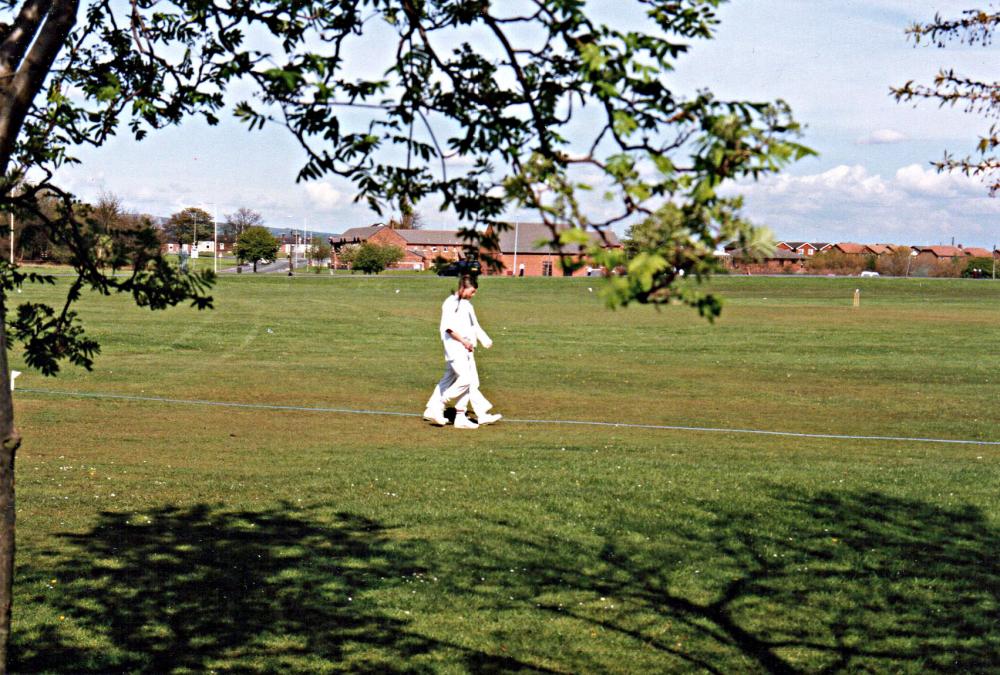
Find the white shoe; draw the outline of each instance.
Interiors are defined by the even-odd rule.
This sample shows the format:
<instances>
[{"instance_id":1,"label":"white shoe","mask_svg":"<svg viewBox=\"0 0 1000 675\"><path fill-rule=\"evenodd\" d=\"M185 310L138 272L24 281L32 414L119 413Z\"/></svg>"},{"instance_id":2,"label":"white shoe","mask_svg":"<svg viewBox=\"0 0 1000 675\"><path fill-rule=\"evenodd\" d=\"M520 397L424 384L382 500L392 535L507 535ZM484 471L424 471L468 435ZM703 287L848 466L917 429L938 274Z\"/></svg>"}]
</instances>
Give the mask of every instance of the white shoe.
<instances>
[{"instance_id":1,"label":"white shoe","mask_svg":"<svg viewBox=\"0 0 1000 675\"><path fill-rule=\"evenodd\" d=\"M460 429L477 429L479 425L475 422L469 419L464 415L457 415L454 424L455 428Z\"/></svg>"},{"instance_id":2,"label":"white shoe","mask_svg":"<svg viewBox=\"0 0 1000 675\"><path fill-rule=\"evenodd\" d=\"M503 418L502 414L497 414L485 413L476 417L480 426L492 424L498 422Z\"/></svg>"},{"instance_id":3,"label":"white shoe","mask_svg":"<svg viewBox=\"0 0 1000 675\"><path fill-rule=\"evenodd\" d=\"M445 426L448 424L448 420L444 415L444 411L427 408L423 414L423 419L436 426Z\"/></svg>"}]
</instances>

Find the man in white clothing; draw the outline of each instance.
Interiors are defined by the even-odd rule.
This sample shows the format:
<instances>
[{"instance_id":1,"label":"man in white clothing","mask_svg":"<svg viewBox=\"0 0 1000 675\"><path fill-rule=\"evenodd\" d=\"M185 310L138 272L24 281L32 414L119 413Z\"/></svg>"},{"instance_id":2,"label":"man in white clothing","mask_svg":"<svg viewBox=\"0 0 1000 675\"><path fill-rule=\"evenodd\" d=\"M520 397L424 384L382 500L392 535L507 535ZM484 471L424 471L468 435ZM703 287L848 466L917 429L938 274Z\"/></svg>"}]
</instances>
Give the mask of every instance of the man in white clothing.
<instances>
[{"instance_id":1,"label":"man in white clothing","mask_svg":"<svg viewBox=\"0 0 1000 675\"><path fill-rule=\"evenodd\" d=\"M503 415L488 412L494 406L482 395L474 354L477 343L488 349L492 346L492 341L478 323L471 299L476 294L478 285L475 276L466 274L460 277L458 291L443 302L440 326L440 335L444 345L446 365L444 374L427 403L423 418L435 425L443 426L448 423L443 413L450 400L456 400L455 428L474 429L481 425L491 424L500 420ZM470 404L478 422L474 422L467 417L467 411Z\"/></svg>"}]
</instances>

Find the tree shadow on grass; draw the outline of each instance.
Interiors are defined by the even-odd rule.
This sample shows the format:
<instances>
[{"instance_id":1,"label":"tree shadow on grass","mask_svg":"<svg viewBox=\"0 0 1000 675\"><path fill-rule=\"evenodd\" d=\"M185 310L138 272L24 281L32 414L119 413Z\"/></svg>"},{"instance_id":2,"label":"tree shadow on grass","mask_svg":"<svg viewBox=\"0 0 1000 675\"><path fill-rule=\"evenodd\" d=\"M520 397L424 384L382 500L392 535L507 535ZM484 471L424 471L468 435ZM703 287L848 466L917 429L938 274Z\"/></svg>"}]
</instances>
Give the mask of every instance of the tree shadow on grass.
<instances>
[{"instance_id":1,"label":"tree shadow on grass","mask_svg":"<svg viewBox=\"0 0 1000 675\"><path fill-rule=\"evenodd\" d=\"M860 671L889 672L997 672L1000 659L1000 531L973 507L951 509L877 493L795 494L783 489L775 493L774 509L760 514L720 507L676 525L673 530L620 529L620 521L599 534L600 543L539 534L500 521L483 525L504 543L479 556L472 552L463 559L475 579L521 569L518 581L504 591L555 616L580 623L577 633L613 634L635 645L635 654L651 650L660 654L667 669L742 672L750 670L780 673ZM570 670L605 669L608 665L581 652L576 662L563 664ZM476 593L476 583L453 591L460 594ZM497 559L496 550L517 552L507 559Z\"/></svg>"},{"instance_id":2,"label":"tree shadow on grass","mask_svg":"<svg viewBox=\"0 0 1000 675\"><path fill-rule=\"evenodd\" d=\"M595 507L589 520L559 503L547 503L545 517L511 502L509 519L481 519L438 542L401 537L377 522L346 513L331 516L284 506L267 511L237 512L205 506L159 509L137 516L105 512L90 533L63 536L62 546L39 556L35 582L21 578L27 602L65 615L66 620L19 632L11 665L13 671L134 672L229 670L257 672L316 672L337 669L364 672L428 671L444 665L478 671L556 670L565 672L694 670L712 672L994 672L1000 668L1000 531L973 507L948 508L873 492L806 493L775 486L772 496L743 509L731 500L675 505L675 511L635 500L620 509ZM441 579L423 610L442 615L416 631L400 605L416 575ZM40 573L59 582L45 589Z\"/></svg>"},{"instance_id":3,"label":"tree shadow on grass","mask_svg":"<svg viewBox=\"0 0 1000 675\"><path fill-rule=\"evenodd\" d=\"M67 546L42 555L46 570L58 583L30 599L30 603L44 604L63 614L67 622L43 627L33 634L18 636L11 664L12 671L133 672L172 672L222 670L249 672L321 672L336 668L362 672L417 672L429 669L419 665L419 657L447 653L449 660L514 671L524 666L513 659L475 652L411 632L403 611L382 607L369 596L373 589L388 589L423 570L378 522L343 512L319 525L311 514L286 506L268 511L232 512L201 505L189 508L164 507L138 515L104 512L90 533L62 536Z\"/></svg>"}]
</instances>

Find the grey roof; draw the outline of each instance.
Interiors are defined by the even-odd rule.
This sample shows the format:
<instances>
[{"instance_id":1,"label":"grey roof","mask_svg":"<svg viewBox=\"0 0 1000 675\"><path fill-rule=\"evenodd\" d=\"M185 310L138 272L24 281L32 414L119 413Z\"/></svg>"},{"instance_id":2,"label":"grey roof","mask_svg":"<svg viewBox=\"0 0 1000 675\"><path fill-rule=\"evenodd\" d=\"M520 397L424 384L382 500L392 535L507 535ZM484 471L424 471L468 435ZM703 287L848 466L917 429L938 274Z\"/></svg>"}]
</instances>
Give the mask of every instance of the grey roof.
<instances>
[{"instance_id":1,"label":"grey roof","mask_svg":"<svg viewBox=\"0 0 1000 675\"><path fill-rule=\"evenodd\" d=\"M399 229L394 231L403 238L409 245L428 245L461 246L467 243L461 236L459 230L435 230L413 229Z\"/></svg>"},{"instance_id":2,"label":"grey roof","mask_svg":"<svg viewBox=\"0 0 1000 675\"><path fill-rule=\"evenodd\" d=\"M384 225L378 225L374 226L350 228L337 237L331 237L332 243L350 243L354 241L364 241L385 227Z\"/></svg>"},{"instance_id":3,"label":"grey roof","mask_svg":"<svg viewBox=\"0 0 1000 675\"><path fill-rule=\"evenodd\" d=\"M765 256L765 259L794 259L799 260L807 258L806 255L796 252L777 249L771 255Z\"/></svg>"},{"instance_id":4,"label":"grey roof","mask_svg":"<svg viewBox=\"0 0 1000 675\"><path fill-rule=\"evenodd\" d=\"M548 226L543 223L507 223L509 229L499 233L499 245L501 253L513 253L515 249L519 252L557 253L556 249L551 245L552 233ZM615 247L620 246L619 240L613 231L609 229L604 232L610 246ZM601 235L597 232L592 230L587 233L592 242L601 243ZM567 227L559 227L560 231ZM566 247L570 250L575 247Z\"/></svg>"},{"instance_id":5,"label":"grey roof","mask_svg":"<svg viewBox=\"0 0 1000 675\"><path fill-rule=\"evenodd\" d=\"M799 253L782 249L776 249L772 254L768 255L762 256L762 260L774 260L778 259L793 260L804 260L808 258L806 255ZM733 256L740 257L747 254L747 250L741 248L727 249Z\"/></svg>"}]
</instances>

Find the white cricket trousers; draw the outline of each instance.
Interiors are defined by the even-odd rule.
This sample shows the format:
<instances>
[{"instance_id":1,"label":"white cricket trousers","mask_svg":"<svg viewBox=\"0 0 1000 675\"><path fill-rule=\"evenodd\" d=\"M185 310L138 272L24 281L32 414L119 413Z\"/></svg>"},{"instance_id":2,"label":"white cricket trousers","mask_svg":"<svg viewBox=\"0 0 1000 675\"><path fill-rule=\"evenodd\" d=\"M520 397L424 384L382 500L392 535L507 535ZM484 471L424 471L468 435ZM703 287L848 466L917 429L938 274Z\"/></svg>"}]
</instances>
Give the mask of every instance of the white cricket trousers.
<instances>
[{"instance_id":1,"label":"white cricket trousers","mask_svg":"<svg viewBox=\"0 0 1000 675\"><path fill-rule=\"evenodd\" d=\"M483 395L480 390L480 381L473 352L467 352L463 355L446 361L444 374L434 390L427 404L427 408L434 410L444 409L451 400L456 400L455 408L459 412L466 412L470 404L475 414L479 416L487 413L494 406Z\"/></svg>"}]
</instances>

